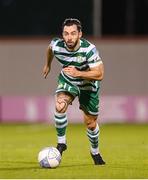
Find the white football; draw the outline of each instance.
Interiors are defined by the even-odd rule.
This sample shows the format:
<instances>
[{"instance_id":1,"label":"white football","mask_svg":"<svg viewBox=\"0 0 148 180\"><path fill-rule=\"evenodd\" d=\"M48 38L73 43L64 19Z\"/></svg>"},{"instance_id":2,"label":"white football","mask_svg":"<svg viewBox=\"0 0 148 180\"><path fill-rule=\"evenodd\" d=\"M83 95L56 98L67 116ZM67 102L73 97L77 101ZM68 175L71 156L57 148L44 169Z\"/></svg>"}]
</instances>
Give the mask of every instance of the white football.
<instances>
[{"instance_id":1,"label":"white football","mask_svg":"<svg viewBox=\"0 0 148 180\"><path fill-rule=\"evenodd\" d=\"M47 147L43 149L39 152L38 157L38 161L41 167L46 168L57 168L55 167L59 166L61 159L61 155L57 148L53 147Z\"/></svg>"}]
</instances>

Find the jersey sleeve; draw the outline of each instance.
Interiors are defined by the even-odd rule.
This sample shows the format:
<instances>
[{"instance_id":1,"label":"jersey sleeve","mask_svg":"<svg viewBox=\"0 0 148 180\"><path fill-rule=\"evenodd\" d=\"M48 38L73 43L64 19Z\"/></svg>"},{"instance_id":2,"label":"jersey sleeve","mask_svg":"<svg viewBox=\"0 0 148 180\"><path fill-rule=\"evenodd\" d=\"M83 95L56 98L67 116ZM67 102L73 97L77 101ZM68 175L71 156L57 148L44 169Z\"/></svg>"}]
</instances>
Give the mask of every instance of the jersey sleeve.
<instances>
[{"instance_id":1,"label":"jersey sleeve","mask_svg":"<svg viewBox=\"0 0 148 180\"><path fill-rule=\"evenodd\" d=\"M99 64L103 63L99 55L99 53L97 49L95 48L97 47L94 47L88 52L87 57L87 61L90 68L93 67L100 65Z\"/></svg>"},{"instance_id":2,"label":"jersey sleeve","mask_svg":"<svg viewBox=\"0 0 148 180\"><path fill-rule=\"evenodd\" d=\"M52 50L53 53L54 51L54 50L58 40L59 40L59 38L56 38L52 39L49 45Z\"/></svg>"}]
</instances>

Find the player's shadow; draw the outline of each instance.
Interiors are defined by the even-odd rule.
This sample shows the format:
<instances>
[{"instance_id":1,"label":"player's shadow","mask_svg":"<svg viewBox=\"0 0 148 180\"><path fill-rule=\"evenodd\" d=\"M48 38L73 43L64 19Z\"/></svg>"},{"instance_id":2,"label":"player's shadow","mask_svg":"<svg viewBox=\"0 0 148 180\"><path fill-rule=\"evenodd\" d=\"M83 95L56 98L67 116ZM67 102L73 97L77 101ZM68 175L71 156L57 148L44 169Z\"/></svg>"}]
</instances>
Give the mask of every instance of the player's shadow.
<instances>
[{"instance_id":1,"label":"player's shadow","mask_svg":"<svg viewBox=\"0 0 148 180\"><path fill-rule=\"evenodd\" d=\"M6 164L10 166L11 166L11 164L14 166L15 164L15 167L5 167L0 167L0 171L16 170L27 169L40 169L41 168L38 164L37 162L32 162L18 161L0 161L0 164L4 164L5 165ZM16 165L21 164L23 165L19 167L19 166Z\"/></svg>"},{"instance_id":2,"label":"player's shadow","mask_svg":"<svg viewBox=\"0 0 148 180\"><path fill-rule=\"evenodd\" d=\"M37 162L33 162L25 161L27 162L23 161L0 161L0 163L5 165L6 164L10 166L11 166L12 163L13 165L13 167L0 167L0 171L16 170L20 170L22 169L24 170L27 169L25 170L29 169L27 170L32 169L36 170L40 169L44 170L45 169L49 169L47 168L41 168ZM84 167L88 166L88 167L92 166L91 162L90 164L83 163L81 164L75 164L65 165L61 165L57 168L66 168L70 167L69 168L73 167L77 167L77 166L81 167L82 165L82 167L86 166ZM19 167L19 164L21 164L23 165ZM14 166L15 163L15 168Z\"/></svg>"},{"instance_id":3,"label":"player's shadow","mask_svg":"<svg viewBox=\"0 0 148 180\"><path fill-rule=\"evenodd\" d=\"M77 166L82 167L87 167L94 166L92 163L88 164L84 163L86 164L83 163L81 164L76 164L66 165L62 165L58 167L61 168L66 168L70 167L68 168L73 167L79 167Z\"/></svg>"},{"instance_id":4,"label":"player's shadow","mask_svg":"<svg viewBox=\"0 0 148 180\"><path fill-rule=\"evenodd\" d=\"M25 170L29 169L28 170L32 169L37 170L39 169L44 170L49 168L41 168L38 163L38 162L21 161L0 161L0 163L6 165L6 164L10 166L8 167L0 167L0 171L4 171L15 170L22 170L20 169L24 170L27 169ZM66 165L62 164L57 168L71 168L79 166L80 167L88 167L88 168L95 165L91 164L93 163L88 164L80 163L82 164L78 163L80 164L72 164ZM12 163L13 167L10 167ZM19 164L23 166L21 166L19 168ZM100 166L103 167L105 166ZM15 168L14 166L15 164Z\"/></svg>"}]
</instances>

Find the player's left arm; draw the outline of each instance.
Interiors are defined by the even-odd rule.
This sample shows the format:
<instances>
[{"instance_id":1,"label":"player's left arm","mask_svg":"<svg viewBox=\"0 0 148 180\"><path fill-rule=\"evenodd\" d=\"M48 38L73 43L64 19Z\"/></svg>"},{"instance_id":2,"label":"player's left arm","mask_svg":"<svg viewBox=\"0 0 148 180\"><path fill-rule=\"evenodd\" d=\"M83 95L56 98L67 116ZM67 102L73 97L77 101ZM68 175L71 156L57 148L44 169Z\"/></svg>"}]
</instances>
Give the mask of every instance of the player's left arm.
<instances>
[{"instance_id":1,"label":"player's left arm","mask_svg":"<svg viewBox=\"0 0 148 180\"><path fill-rule=\"evenodd\" d=\"M102 80L104 76L104 65L102 61L99 62L101 63L97 63L99 64L93 67L90 67L88 71L80 71L78 74L79 77L82 78L90 80Z\"/></svg>"},{"instance_id":2,"label":"player's left arm","mask_svg":"<svg viewBox=\"0 0 148 180\"><path fill-rule=\"evenodd\" d=\"M89 70L85 71L81 71L77 69L73 66L69 66L63 69L64 72L71 76L85 79L92 80L102 80L104 76L104 66L102 61L98 61L100 62L96 63L96 66L90 67Z\"/></svg>"}]
</instances>

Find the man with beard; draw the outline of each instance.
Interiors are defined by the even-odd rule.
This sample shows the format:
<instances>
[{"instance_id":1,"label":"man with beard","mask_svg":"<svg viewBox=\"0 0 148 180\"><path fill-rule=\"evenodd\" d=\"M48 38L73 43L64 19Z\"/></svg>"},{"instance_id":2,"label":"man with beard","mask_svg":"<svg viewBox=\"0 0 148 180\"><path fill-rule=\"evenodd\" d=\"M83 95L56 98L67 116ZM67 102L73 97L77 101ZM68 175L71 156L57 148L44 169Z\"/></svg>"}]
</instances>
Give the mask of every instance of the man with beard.
<instances>
[{"instance_id":1,"label":"man with beard","mask_svg":"<svg viewBox=\"0 0 148 180\"><path fill-rule=\"evenodd\" d=\"M55 110L54 117L58 140L57 147L61 154L67 149L66 132L66 128L68 123L66 113L68 107L77 96L78 98L81 111L82 110L88 138L90 142L90 153L95 165L101 165L105 164L105 163L100 154L99 147L99 126L97 122L98 115L100 83L103 78L104 72L104 68L103 63L96 48L93 44L86 40L82 38L82 29L81 22L77 19L70 18L65 20L62 26L62 33L63 39L57 38L53 39L47 49L47 59L43 71L44 78L46 78L51 68L51 63L54 56L56 57L58 61L62 64L62 69L58 78L58 85L56 90L55 103Z\"/></svg>"}]
</instances>

